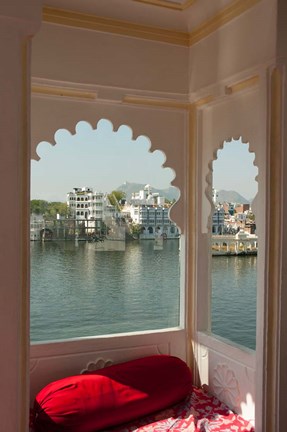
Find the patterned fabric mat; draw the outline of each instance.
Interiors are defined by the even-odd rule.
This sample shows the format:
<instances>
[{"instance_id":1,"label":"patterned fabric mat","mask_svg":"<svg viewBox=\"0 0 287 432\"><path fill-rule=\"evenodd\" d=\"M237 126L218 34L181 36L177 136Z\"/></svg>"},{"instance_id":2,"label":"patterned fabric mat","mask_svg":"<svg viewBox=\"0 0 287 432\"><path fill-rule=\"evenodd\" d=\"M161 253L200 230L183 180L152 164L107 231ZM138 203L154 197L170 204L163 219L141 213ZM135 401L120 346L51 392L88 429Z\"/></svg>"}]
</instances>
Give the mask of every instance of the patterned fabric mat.
<instances>
[{"instance_id":1,"label":"patterned fabric mat","mask_svg":"<svg viewBox=\"0 0 287 432\"><path fill-rule=\"evenodd\" d=\"M137 420L123 426L106 430L105 432L166 432L170 431L175 432L234 432L255 432L254 427L240 416L234 413L216 398L210 395L200 388L194 387L191 393L185 400L178 404L154 414Z\"/></svg>"}]
</instances>

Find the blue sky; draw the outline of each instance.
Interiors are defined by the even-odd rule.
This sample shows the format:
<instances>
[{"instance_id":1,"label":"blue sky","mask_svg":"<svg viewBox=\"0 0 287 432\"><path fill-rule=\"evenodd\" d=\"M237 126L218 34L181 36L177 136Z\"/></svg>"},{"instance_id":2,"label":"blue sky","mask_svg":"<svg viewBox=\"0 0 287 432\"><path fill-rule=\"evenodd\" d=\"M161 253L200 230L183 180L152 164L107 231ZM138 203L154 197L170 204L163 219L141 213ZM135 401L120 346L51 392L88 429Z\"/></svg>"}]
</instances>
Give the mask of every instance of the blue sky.
<instances>
[{"instance_id":1,"label":"blue sky","mask_svg":"<svg viewBox=\"0 0 287 432\"><path fill-rule=\"evenodd\" d=\"M241 194L244 198L253 199L257 193L258 185L256 178L258 174L258 169L254 164L255 154L250 152L248 143L242 143L241 139L237 141L233 140L229 142L224 143L223 149L218 150L217 154L217 158L213 163L213 187L218 190L233 190Z\"/></svg>"},{"instance_id":2,"label":"blue sky","mask_svg":"<svg viewBox=\"0 0 287 432\"><path fill-rule=\"evenodd\" d=\"M36 150L41 160L31 162L31 198L52 201L66 201L66 193L77 187L89 186L99 191L110 192L126 181L138 183L149 184L156 188L163 189L168 188L175 175L174 170L163 166L165 159L164 153L160 151L149 152L150 142L148 138L141 136L133 141L131 129L126 126L121 126L117 132L113 132L112 124L106 120L101 120L94 130L87 122L79 122L76 128L76 135L71 135L68 131L60 130L55 134L56 145L52 147L49 143L41 142ZM253 166L254 155L248 152L248 145L240 142L225 143L224 151L218 151L218 159L213 163L214 177L214 187L218 189L235 190L248 199L256 196L257 184L254 179L257 174L257 168Z\"/></svg>"},{"instance_id":3,"label":"blue sky","mask_svg":"<svg viewBox=\"0 0 287 432\"><path fill-rule=\"evenodd\" d=\"M175 175L171 168L161 166L165 163L165 154L160 151L149 152L150 142L148 138L141 136L132 141L132 133L130 128L122 125L117 132L113 132L111 123L106 120L101 120L95 130L86 122L77 123L76 134L72 136L68 131L57 131L55 138L57 143L54 147L47 143L40 143L37 149L40 160L31 162L31 199L44 199L50 201L66 201L66 193L77 187L89 186L98 191L109 192L119 186L126 181L138 183L149 184L156 188L163 189L168 188Z\"/></svg>"}]
</instances>

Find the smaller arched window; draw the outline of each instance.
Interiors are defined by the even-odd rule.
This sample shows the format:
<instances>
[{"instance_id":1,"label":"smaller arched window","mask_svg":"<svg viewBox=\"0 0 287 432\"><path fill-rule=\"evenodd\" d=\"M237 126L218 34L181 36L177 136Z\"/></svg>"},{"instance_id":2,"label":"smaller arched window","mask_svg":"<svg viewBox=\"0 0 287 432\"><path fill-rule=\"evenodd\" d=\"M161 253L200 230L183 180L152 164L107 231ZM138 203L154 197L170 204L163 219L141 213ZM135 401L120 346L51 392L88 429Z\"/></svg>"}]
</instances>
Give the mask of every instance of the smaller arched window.
<instances>
[{"instance_id":1,"label":"smaller arched window","mask_svg":"<svg viewBox=\"0 0 287 432\"><path fill-rule=\"evenodd\" d=\"M250 248L250 244L257 244L256 226L252 206L252 202L257 192L257 182L255 181L258 171L254 163L254 154L249 152L249 144L243 143L241 139L223 143L223 148L217 151L217 159L213 161L213 170L212 197L213 209L211 219L211 278L212 282L211 293L211 331L215 334L252 349L255 349L256 341L256 305L257 271L257 247Z\"/></svg>"}]
</instances>

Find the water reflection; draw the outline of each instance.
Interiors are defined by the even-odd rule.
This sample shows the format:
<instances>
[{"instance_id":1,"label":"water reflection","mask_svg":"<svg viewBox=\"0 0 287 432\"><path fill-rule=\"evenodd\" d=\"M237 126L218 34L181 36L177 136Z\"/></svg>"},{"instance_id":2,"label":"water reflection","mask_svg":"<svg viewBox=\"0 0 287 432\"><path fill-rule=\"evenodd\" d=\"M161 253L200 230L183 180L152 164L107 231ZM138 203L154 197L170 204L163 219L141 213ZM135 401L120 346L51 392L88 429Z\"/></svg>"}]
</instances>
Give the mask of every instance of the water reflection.
<instances>
[{"instance_id":1,"label":"water reflection","mask_svg":"<svg viewBox=\"0 0 287 432\"><path fill-rule=\"evenodd\" d=\"M179 291L180 281L179 248L178 240L165 241L162 250L154 250L153 241L127 242L124 250L122 241L105 240L106 249L96 249L102 244L83 242L46 242L31 242L31 337L33 341L58 339L144 330L152 330L177 326L179 322Z\"/></svg>"},{"instance_id":2,"label":"water reflection","mask_svg":"<svg viewBox=\"0 0 287 432\"><path fill-rule=\"evenodd\" d=\"M221 256L212 258L212 332L225 338L255 350L256 342L256 299L257 277L257 256L243 256L233 257Z\"/></svg>"}]
</instances>

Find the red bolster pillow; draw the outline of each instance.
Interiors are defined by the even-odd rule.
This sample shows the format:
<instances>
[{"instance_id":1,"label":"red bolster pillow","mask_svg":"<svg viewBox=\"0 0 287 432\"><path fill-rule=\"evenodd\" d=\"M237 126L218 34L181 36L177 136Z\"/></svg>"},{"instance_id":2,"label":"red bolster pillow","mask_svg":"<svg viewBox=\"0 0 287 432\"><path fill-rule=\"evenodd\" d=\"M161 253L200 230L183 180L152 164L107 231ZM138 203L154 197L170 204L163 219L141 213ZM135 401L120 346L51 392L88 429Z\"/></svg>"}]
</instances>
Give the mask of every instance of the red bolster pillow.
<instances>
[{"instance_id":1,"label":"red bolster pillow","mask_svg":"<svg viewBox=\"0 0 287 432\"><path fill-rule=\"evenodd\" d=\"M34 422L34 432L93 432L127 422L165 408L180 401L190 392L192 383L191 372L185 363L178 358L165 355L158 355L143 358L112 366L93 372L66 378L50 383L37 394L34 406L35 417Z\"/></svg>"}]
</instances>

